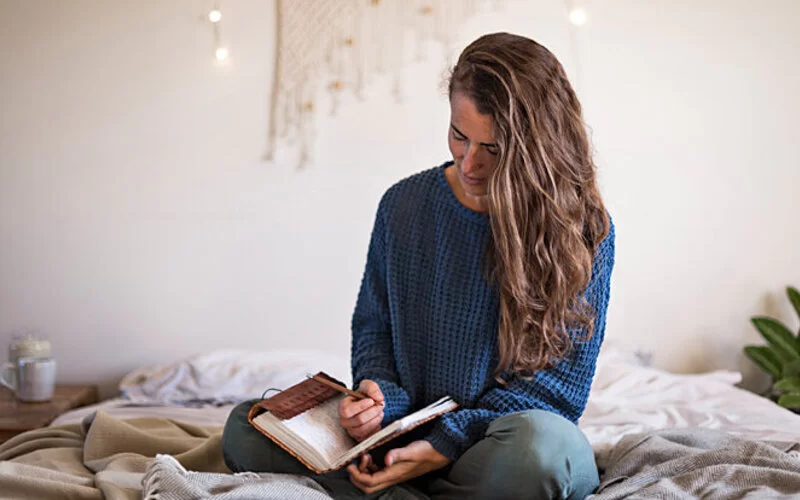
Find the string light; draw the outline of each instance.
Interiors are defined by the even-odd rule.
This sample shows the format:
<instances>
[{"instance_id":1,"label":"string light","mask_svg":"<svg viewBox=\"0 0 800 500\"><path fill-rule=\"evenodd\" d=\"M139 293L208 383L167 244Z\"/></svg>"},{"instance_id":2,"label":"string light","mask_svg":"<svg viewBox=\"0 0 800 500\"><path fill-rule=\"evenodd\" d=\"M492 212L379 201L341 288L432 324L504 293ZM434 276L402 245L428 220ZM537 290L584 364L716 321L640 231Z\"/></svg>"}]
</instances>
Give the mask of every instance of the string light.
<instances>
[{"instance_id":1,"label":"string light","mask_svg":"<svg viewBox=\"0 0 800 500\"><path fill-rule=\"evenodd\" d=\"M585 10L581 8L573 8L569 14L569 18L571 23L577 26L581 26L585 24L587 20L587 14Z\"/></svg>"},{"instance_id":2,"label":"string light","mask_svg":"<svg viewBox=\"0 0 800 500\"><path fill-rule=\"evenodd\" d=\"M229 49L222 43L221 26L222 13L218 6L215 6L208 14L208 20L212 23L213 29L214 42L215 50L214 54L217 61L222 62L227 60L229 56Z\"/></svg>"},{"instance_id":3,"label":"string light","mask_svg":"<svg viewBox=\"0 0 800 500\"><path fill-rule=\"evenodd\" d=\"M583 87L580 43L581 39L580 32L580 27L584 25L588 20L588 15L586 10L581 5L583 0L563 0L566 14L569 22L568 26L573 73L570 77L573 86L579 94Z\"/></svg>"}]
</instances>

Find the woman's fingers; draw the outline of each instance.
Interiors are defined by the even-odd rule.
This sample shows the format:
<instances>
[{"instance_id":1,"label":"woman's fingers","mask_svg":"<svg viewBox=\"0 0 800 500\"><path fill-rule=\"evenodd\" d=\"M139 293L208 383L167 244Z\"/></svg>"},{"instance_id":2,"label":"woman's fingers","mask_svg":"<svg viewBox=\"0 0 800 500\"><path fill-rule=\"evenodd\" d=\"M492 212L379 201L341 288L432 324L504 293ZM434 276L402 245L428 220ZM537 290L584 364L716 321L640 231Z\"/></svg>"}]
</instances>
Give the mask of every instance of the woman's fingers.
<instances>
[{"instance_id":1,"label":"woman's fingers","mask_svg":"<svg viewBox=\"0 0 800 500\"><path fill-rule=\"evenodd\" d=\"M382 415L380 415L371 421L361 426L346 429L351 436L358 441L362 441L376 432L381 428Z\"/></svg>"},{"instance_id":2,"label":"woman's fingers","mask_svg":"<svg viewBox=\"0 0 800 500\"><path fill-rule=\"evenodd\" d=\"M346 428L354 428L362 426L374 420L380 416L382 420L383 412L383 408L378 406L374 406L355 415L351 418L340 418L342 427Z\"/></svg>"},{"instance_id":3,"label":"woman's fingers","mask_svg":"<svg viewBox=\"0 0 800 500\"><path fill-rule=\"evenodd\" d=\"M371 420L360 426L348 428L346 428L348 433L356 440L360 441L368 437L379 430L380 430L383 417L382 411L381 413Z\"/></svg>"},{"instance_id":4,"label":"woman's fingers","mask_svg":"<svg viewBox=\"0 0 800 500\"><path fill-rule=\"evenodd\" d=\"M359 387L359 391L363 393L380 405L384 405L384 396L378 384L371 380L365 379L360 382Z\"/></svg>"},{"instance_id":5,"label":"woman's fingers","mask_svg":"<svg viewBox=\"0 0 800 500\"><path fill-rule=\"evenodd\" d=\"M363 380L359 385L359 390L370 397L369 398L359 399L349 396L342 399L339 406L340 425L356 440L360 441L373 434L379 429L384 415L384 397L377 383L370 380Z\"/></svg>"},{"instance_id":6,"label":"woman's fingers","mask_svg":"<svg viewBox=\"0 0 800 500\"><path fill-rule=\"evenodd\" d=\"M357 400L350 395L342 400L339 406L339 414L342 419L349 419L369 408L376 406L374 401L370 399L365 399Z\"/></svg>"},{"instance_id":7,"label":"woman's fingers","mask_svg":"<svg viewBox=\"0 0 800 500\"><path fill-rule=\"evenodd\" d=\"M340 424L355 440L360 441L371 435L379 429L384 415L382 406L376 406L372 400L360 400L344 398L339 408L340 418Z\"/></svg>"},{"instance_id":8,"label":"woman's fingers","mask_svg":"<svg viewBox=\"0 0 800 500\"><path fill-rule=\"evenodd\" d=\"M361 457L358 468L360 472L365 473L371 473L377 470L377 466L374 463L370 454L366 454Z\"/></svg>"}]
</instances>

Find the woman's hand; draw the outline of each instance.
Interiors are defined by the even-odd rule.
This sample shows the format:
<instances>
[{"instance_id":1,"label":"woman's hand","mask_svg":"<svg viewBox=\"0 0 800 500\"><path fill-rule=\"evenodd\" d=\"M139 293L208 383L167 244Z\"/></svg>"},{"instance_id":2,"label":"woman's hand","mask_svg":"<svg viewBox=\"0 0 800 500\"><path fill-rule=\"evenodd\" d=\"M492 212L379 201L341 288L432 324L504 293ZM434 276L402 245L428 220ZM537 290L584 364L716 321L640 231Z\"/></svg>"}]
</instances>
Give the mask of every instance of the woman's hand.
<instances>
[{"instance_id":1,"label":"woman's hand","mask_svg":"<svg viewBox=\"0 0 800 500\"><path fill-rule=\"evenodd\" d=\"M362 456L359 468L352 464L347 467L352 483L366 494L382 490L390 486L403 482L444 467L450 463L449 459L435 450L427 440L415 441L404 447L391 450L387 453L384 460L386 466L383 470L376 471L369 455Z\"/></svg>"},{"instance_id":2,"label":"woman's hand","mask_svg":"<svg viewBox=\"0 0 800 500\"><path fill-rule=\"evenodd\" d=\"M339 406L339 413L341 425L353 439L360 442L380 430L384 414L384 397L377 383L371 380L362 380L359 385L359 391L370 397L360 400L350 396L344 397Z\"/></svg>"}]
</instances>

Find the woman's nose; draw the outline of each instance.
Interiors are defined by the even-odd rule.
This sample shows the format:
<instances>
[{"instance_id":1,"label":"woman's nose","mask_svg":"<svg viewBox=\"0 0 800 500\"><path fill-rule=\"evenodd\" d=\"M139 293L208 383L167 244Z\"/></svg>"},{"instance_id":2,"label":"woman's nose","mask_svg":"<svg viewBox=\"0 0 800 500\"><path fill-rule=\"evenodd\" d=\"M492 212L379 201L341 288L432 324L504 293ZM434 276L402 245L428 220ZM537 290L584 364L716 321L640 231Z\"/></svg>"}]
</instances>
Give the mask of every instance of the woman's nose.
<instances>
[{"instance_id":1,"label":"woman's nose","mask_svg":"<svg viewBox=\"0 0 800 500\"><path fill-rule=\"evenodd\" d=\"M478 148L470 144L466 149L462 161L462 170L465 174L469 175L475 172L480 169L479 153Z\"/></svg>"}]
</instances>

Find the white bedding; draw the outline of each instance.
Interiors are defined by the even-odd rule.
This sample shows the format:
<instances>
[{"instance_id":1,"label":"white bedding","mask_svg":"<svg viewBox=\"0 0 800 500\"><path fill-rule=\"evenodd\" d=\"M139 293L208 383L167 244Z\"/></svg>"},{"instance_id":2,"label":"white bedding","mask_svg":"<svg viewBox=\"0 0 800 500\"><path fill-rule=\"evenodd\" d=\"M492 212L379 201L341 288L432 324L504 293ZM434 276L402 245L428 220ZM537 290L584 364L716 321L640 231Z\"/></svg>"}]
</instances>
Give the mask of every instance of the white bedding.
<instances>
[{"instance_id":1,"label":"white bedding","mask_svg":"<svg viewBox=\"0 0 800 500\"><path fill-rule=\"evenodd\" d=\"M695 427L722 430L747 439L800 442L800 416L778 406L768 400L733 386L741 380L739 373L722 371L696 375L678 375L641 365L635 356L610 348L601 353L589 401L580 425L601 460L608 450L625 435L659 429ZM307 372L322 368L332 375L346 379L348 360L311 352L294 352L258 353L235 351L224 351L192 358L171 365L138 370L123 380L123 390L134 397L138 406L130 406L131 399L116 399L69 412L58 418L52 425L78 422L89 413L101 408L116 417L131 418L147 416L169 418L199 425L223 425L233 405L193 408L164 403L177 396L224 399L232 394L238 397L258 397L266 387L284 388L302 379Z\"/></svg>"},{"instance_id":2,"label":"white bedding","mask_svg":"<svg viewBox=\"0 0 800 500\"><path fill-rule=\"evenodd\" d=\"M241 350L222 350L191 357L169 364L144 367L127 374L120 383L120 391L123 396L68 412L58 417L50 426L76 423L99 408L118 418L155 417L173 419L197 425L223 425L235 402L260 397L268 388L284 389L304 379L307 374L324 371L350 385L349 359L314 350L278 350L267 352L257 352ZM194 407L185 403L203 400L217 404Z\"/></svg>"},{"instance_id":3,"label":"white bedding","mask_svg":"<svg viewBox=\"0 0 800 500\"><path fill-rule=\"evenodd\" d=\"M239 350L221 350L195 356L169 364L141 368L126 375L120 383L120 390L123 396L133 401L149 402L153 401L172 402L195 399L228 402L258 397L268 388L283 389L295 383L311 372L324 371L348 384L350 380L350 364L346 358L312 350L277 350L266 352Z\"/></svg>"},{"instance_id":4,"label":"white bedding","mask_svg":"<svg viewBox=\"0 0 800 500\"><path fill-rule=\"evenodd\" d=\"M613 445L626 435L661 429L688 428L714 429L727 432L746 439L788 442L800 442L800 416L789 411L764 398L735 386L742 378L737 372L719 371L694 375L679 375L648 367L640 366L601 356L587 407L579 424L591 443L598 457L599 466Z\"/></svg>"}]
</instances>

